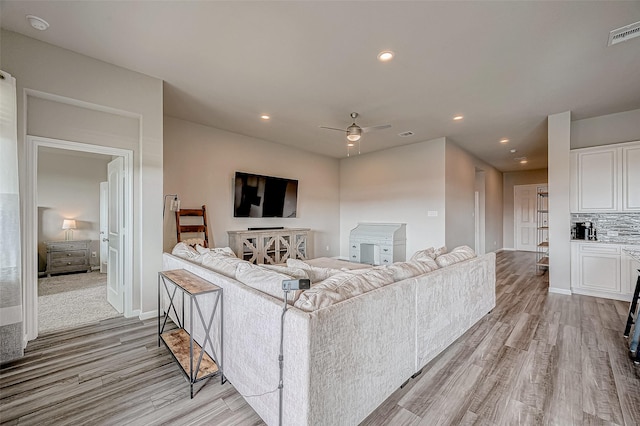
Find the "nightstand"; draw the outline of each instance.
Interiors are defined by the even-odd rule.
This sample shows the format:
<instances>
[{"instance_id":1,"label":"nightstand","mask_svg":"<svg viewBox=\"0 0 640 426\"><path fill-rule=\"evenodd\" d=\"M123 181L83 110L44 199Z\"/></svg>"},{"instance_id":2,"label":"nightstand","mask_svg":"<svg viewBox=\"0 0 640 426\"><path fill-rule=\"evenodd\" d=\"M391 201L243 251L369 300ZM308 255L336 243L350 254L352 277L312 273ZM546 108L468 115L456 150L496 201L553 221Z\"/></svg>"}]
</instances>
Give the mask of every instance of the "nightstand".
<instances>
[{"instance_id":1,"label":"nightstand","mask_svg":"<svg viewBox=\"0 0 640 426\"><path fill-rule=\"evenodd\" d=\"M53 274L61 274L82 271L90 272L91 268L89 260L89 246L90 240L70 240L68 241L57 241L45 242L47 254L47 264L45 272L48 278Z\"/></svg>"}]
</instances>

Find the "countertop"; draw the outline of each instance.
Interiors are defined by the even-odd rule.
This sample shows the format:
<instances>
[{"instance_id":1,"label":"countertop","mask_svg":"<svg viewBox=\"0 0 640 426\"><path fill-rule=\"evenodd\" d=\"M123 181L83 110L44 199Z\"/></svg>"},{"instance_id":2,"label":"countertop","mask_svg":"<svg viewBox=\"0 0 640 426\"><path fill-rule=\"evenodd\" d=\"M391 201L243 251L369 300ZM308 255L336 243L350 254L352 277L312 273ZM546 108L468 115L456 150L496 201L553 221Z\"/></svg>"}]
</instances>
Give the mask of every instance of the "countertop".
<instances>
[{"instance_id":1,"label":"countertop","mask_svg":"<svg viewBox=\"0 0 640 426\"><path fill-rule=\"evenodd\" d=\"M579 243L602 244L613 244L623 246L629 246L636 247L640 248L640 242L636 241L617 241L603 240L605 241L597 240L598 241L591 240L575 239L571 239L572 244L573 243Z\"/></svg>"}]
</instances>

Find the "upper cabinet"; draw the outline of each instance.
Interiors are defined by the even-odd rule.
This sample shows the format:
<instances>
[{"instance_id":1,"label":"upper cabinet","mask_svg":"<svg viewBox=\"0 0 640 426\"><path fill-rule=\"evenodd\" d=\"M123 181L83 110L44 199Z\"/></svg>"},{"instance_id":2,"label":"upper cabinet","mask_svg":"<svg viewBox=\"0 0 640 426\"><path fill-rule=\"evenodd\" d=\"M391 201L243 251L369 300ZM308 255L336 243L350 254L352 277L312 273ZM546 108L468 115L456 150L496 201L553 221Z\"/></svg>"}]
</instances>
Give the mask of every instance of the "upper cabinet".
<instances>
[{"instance_id":1,"label":"upper cabinet","mask_svg":"<svg viewBox=\"0 0 640 426\"><path fill-rule=\"evenodd\" d=\"M640 211L640 142L628 143L581 149L571 150L571 211L575 213L580 212L621 212Z\"/></svg>"},{"instance_id":2,"label":"upper cabinet","mask_svg":"<svg viewBox=\"0 0 640 426\"><path fill-rule=\"evenodd\" d=\"M623 203L622 207L623 211L640 211L640 142L627 146L621 148L622 156L622 185Z\"/></svg>"}]
</instances>

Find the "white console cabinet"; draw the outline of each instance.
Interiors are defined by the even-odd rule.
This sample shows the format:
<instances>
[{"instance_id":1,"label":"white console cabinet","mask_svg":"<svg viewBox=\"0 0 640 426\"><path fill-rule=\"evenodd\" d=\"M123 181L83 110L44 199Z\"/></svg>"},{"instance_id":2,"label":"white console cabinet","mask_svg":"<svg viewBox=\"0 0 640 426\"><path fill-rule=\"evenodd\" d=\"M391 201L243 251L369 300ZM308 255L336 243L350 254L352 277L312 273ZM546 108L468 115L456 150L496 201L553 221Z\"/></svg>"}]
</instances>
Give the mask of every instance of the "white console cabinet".
<instances>
[{"instance_id":1,"label":"white console cabinet","mask_svg":"<svg viewBox=\"0 0 640 426\"><path fill-rule=\"evenodd\" d=\"M380 223L363 223L351 230L349 242L349 260L353 262L370 264L375 265L383 265L406 260L406 224Z\"/></svg>"},{"instance_id":2,"label":"white console cabinet","mask_svg":"<svg viewBox=\"0 0 640 426\"><path fill-rule=\"evenodd\" d=\"M309 242L311 231L307 228L286 228L282 229L245 230L237 231L228 231L229 239L229 245L239 258L258 264L276 264L285 263L287 259L307 259L311 257Z\"/></svg>"},{"instance_id":3,"label":"white console cabinet","mask_svg":"<svg viewBox=\"0 0 640 426\"><path fill-rule=\"evenodd\" d=\"M640 211L640 141L627 143L571 150L571 211L575 213L582 212L631 212Z\"/></svg>"}]
</instances>

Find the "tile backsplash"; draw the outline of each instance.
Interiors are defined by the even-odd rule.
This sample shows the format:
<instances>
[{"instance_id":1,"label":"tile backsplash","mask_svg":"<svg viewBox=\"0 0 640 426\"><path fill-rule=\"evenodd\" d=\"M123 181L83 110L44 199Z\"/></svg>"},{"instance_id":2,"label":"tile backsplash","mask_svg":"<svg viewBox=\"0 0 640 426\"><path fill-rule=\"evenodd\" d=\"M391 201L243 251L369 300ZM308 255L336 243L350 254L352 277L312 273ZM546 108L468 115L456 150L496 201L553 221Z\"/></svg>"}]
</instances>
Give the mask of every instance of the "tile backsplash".
<instances>
[{"instance_id":1,"label":"tile backsplash","mask_svg":"<svg viewBox=\"0 0 640 426\"><path fill-rule=\"evenodd\" d=\"M640 244L640 213L573 213L571 216L572 228L576 222L592 222L597 231L597 237L598 241L606 242L625 243ZM618 232L618 236L611 236L607 235L609 231Z\"/></svg>"}]
</instances>

